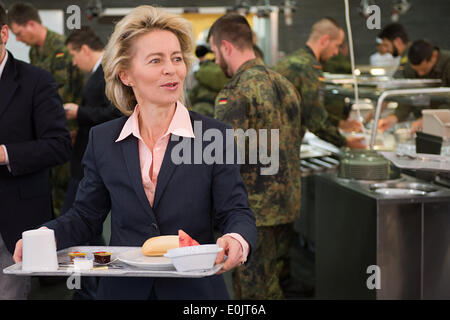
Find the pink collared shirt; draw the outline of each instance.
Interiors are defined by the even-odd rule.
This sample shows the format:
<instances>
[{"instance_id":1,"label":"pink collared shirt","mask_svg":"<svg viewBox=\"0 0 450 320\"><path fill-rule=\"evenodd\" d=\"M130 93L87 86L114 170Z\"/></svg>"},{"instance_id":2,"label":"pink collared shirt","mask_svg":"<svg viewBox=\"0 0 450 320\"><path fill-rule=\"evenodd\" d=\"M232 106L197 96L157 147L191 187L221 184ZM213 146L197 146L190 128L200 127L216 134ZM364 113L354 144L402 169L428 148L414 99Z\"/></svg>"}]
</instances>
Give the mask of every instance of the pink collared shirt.
<instances>
[{"instance_id":1,"label":"pink collared shirt","mask_svg":"<svg viewBox=\"0 0 450 320\"><path fill-rule=\"evenodd\" d=\"M140 134L139 121L140 108L137 104L132 114L126 122L116 142L120 141L131 135L138 139L138 145L141 173L142 181L145 193L151 206L153 206L154 199L158 176L169 140L171 134L191 138L195 138L188 110L182 103L177 102L176 109L168 128L165 134L158 139L152 151L150 150ZM242 236L236 233L229 233L228 235L239 241L243 249L243 253L241 261L245 262L247 258L249 250L249 245Z\"/></svg>"}]
</instances>

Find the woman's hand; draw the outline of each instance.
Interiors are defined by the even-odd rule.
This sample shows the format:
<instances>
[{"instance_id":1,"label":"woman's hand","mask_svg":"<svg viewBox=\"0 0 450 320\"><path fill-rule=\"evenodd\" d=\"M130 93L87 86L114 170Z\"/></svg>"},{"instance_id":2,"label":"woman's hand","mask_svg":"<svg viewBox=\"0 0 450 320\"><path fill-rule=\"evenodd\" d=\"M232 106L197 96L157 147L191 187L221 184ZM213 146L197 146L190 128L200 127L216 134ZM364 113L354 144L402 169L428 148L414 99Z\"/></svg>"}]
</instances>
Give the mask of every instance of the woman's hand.
<instances>
[{"instance_id":1,"label":"woman's hand","mask_svg":"<svg viewBox=\"0 0 450 320\"><path fill-rule=\"evenodd\" d=\"M23 240L21 239L19 240L18 240L16 244L15 249L13 256L13 259L15 263L21 262L22 260L23 244Z\"/></svg>"},{"instance_id":2,"label":"woman's hand","mask_svg":"<svg viewBox=\"0 0 450 320\"><path fill-rule=\"evenodd\" d=\"M241 264L243 257L243 249L241 243L237 240L230 236L226 235L217 240L217 245L224 249L218 253L216 259L215 263L218 264L223 262L226 254L227 258L222 268L215 274L220 274L230 270L237 266Z\"/></svg>"}]
</instances>

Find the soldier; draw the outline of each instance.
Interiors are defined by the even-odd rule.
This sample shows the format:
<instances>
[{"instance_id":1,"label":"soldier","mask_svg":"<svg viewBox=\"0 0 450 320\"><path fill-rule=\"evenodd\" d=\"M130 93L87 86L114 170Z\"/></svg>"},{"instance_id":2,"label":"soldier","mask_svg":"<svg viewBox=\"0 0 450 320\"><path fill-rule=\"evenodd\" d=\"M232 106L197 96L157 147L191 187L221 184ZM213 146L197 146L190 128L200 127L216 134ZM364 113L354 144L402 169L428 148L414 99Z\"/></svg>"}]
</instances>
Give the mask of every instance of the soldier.
<instances>
[{"instance_id":1,"label":"soldier","mask_svg":"<svg viewBox=\"0 0 450 320\"><path fill-rule=\"evenodd\" d=\"M215 99L220 90L222 89L228 80L222 71L220 67L211 60L209 60L206 56L210 51L206 46L198 45L195 52L200 61L199 69L195 72L194 76L197 81L197 85L189 91L189 96L190 102L192 106L192 110L207 116L214 117L214 107Z\"/></svg>"},{"instance_id":2,"label":"soldier","mask_svg":"<svg viewBox=\"0 0 450 320\"><path fill-rule=\"evenodd\" d=\"M362 142L362 138L348 137L347 138L340 134L338 126L349 128L352 130L360 130L361 126L358 121L347 121L336 115L331 117L324 103L324 94L325 84L323 75L321 62L325 62L338 53L338 49L344 39L344 32L334 20L330 18L324 18L313 25L311 33L305 47L293 53L280 61L275 65L274 70L280 73L292 82L300 93L302 97L302 132L304 133L307 129L318 136L318 137L339 147L347 146L353 148L364 148L367 146Z\"/></svg>"},{"instance_id":3,"label":"soldier","mask_svg":"<svg viewBox=\"0 0 450 320\"><path fill-rule=\"evenodd\" d=\"M65 45L65 37L50 30L43 26L37 9L32 5L28 3L13 3L8 10L8 24L11 30L15 35L17 40L31 46L29 54L31 64L38 66L48 71L53 75L58 87L58 92L64 103L71 102L80 103L84 77L82 73L72 65L72 61ZM58 215L63 204L70 175L70 167L67 162L66 164L52 168L52 184L53 202L55 214ZM69 127L71 131L72 142L76 133L76 122L69 120Z\"/></svg>"},{"instance_id":4,"label":"soldier","mask_svg":"<svg viewBox=\"0 0 450 320\"><path fill-rule=\"evenodd\" d=\"M250 205L255 214L258 231L258 241L253 253L253 259L245 266L236 269L233 273L233 280L235 297L239 299L281 299L285 297L282 287L283 281L289 273L289 252L290 242L293 236L293 222L300 211L300 166L299 149L302 139L300 105L300 97L294 86L281 75L267 68L261 59L256 58L253 48L251 27L243 16L236 14L228 14L218 19L210 29L209 41L216 58L216 62L230 79L217 96L215 110L216 118L230 124L235 129L241 129L247 132L253 129L257 132L261 129L266 129L267 135L279 129L279 143L275 146L279 152L279 168L277 172L269 175L262 175L260 170L263 166L259 163L252 165L247 161L241 167L241 174L248 190ZM254 144L250 144L245 151L246 156L257 148ZM261 143L262 136L258 134L258 142ZM273 139L270 144L278 143Z\"/></svg>"},{"instance_id":5,"label":"soldier","mask_svg":"<svg viewBox=\"0 0 450 320\"><path fill-rule=\"evenodd\" d=\"M445 50L441 50L425 40L416 40L411 46L409 50L408 57L410 67L407 71L405 68L405 77L413 79L423 78L430 79L438 79L442 80L441 86L446 87L450 87L450 52ZM398 122L405 121L412 112L417 120L411 123L411 131L414 132L422 128L422 121L421 112L425 107L415 107L410 104L399 104L394 113L384 118L379 120L378 127L381 130L387 130ZM448 107L447 105L442 106L440 101L430 108Z\"/></svg>"},{"instance_id":6,"label":"soldier","mask_svg":"<svg viewBox=\"0 0 450 320\"><path fill-rule=\"evenodd\" d=\"M379 39L381 39L381 45L385 47L390 54L395 58L400 56L400 65L397 69L394 75L394 78L405 78L405 73L409 69L408 64L408 52L411 44L409 40L408 34L402 25L398 23L393 23L384 27L378 36Z\"/></svg>"},{"instance_id":7,"label":"soldier","mask_svg":"<svg viewBox=\"0 0 450 320\"><path fill-rule=\"evenodd\" d=\"M38 66L50 72L53 76L58 86L58 91L64 102L79 102L83 85L83 76L81 72L72 66L71 58L65 46L65 37L50 30L43 26L37 9L29 3L13 3L8 10L8 23L17 40L31 46L29 54L31 64Z\"/></svg>"}]
</instances>

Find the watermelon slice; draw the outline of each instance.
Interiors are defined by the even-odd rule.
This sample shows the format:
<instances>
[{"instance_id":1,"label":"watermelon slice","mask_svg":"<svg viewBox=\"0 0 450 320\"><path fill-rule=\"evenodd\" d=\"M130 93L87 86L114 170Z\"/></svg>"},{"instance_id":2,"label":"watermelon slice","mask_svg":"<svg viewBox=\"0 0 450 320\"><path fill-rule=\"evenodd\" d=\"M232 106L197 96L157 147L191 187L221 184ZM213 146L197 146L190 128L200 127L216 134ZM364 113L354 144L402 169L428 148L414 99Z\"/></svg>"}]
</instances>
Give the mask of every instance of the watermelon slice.
<instances>
[{"instance_id":1,"label":"watermelon slice","mask_svg":"<svg viewBox=\"0 0 450 320\"><path fill-rule=\"evenodd\" d=\"M179 247L194 246L199 245L199 244L196 240L192 239L189 235L182 230L180 230L182 229L178 230L179 242Z\"/></svg>"}]
</instances>

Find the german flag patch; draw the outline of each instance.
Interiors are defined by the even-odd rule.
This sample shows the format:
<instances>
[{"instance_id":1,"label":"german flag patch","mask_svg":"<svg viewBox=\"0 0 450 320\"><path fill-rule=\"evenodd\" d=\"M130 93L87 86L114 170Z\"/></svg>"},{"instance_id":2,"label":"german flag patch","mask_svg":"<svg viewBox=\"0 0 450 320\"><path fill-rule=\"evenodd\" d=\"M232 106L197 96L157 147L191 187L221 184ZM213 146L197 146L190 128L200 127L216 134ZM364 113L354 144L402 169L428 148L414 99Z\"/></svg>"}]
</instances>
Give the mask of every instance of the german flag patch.
<instances>
[{"instance_id":1,"label":"german flag patch","mask_svg":"<svg viewBox=\"0 0 450 320\"><path fill-rule=\"evenodd\" d=\"M228 98L222 98L220 99L219 100L219 105L226 104L228 100L226 99Z\"/></svg>"},{"instance_id":2,"label":"german flag patch","mask_svg":"<svg viewBox=\"0 0 450 320\"><path fill-rule=\"evenodd\" d=\"M64 52L58 52L60 53L56 53L55 57L58 58L64 57L65 53L64 55Z\"/></svg>"}]
</instances>

